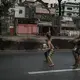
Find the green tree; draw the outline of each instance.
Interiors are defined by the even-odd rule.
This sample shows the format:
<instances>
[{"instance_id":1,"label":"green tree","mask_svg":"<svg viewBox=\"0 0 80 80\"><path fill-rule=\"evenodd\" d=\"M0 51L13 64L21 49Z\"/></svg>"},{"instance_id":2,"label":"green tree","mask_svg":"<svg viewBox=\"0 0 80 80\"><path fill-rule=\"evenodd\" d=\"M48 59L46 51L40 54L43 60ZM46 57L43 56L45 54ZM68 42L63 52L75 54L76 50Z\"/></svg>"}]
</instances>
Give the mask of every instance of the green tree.
<instances>
[{"instance_id":1,"label":"green tree","mask_svg":"<svg viewBox=\"0 0 80 80\"><path fill-rule=\"evenodd\" d=\"M10 1L6 0L2 0L1 2L2 6L1 4L2 15L0 16L4 16L8 14L8 9L13 6L13 3Z\"/></svg>"},{"instance_id":2,"label":"green tree","mask_svg":"<svg viewBox=\"0 0 80 80\"><path fill-rule=\"evenodd\" d=\"M0 36L2 32L1 29L1 16L8 16L8 9L14 5L15 0L1 0L0 11Z\"/></svg>"},{"instance_id":3,"label":"green tree","mask_svg":"<svg viewBox=\"0 0 80 80\"><path fill-rule=\"evenodd\" d=\"M35 0L43 4L45 8L49 11L49 15L50 14L50 10L46 4L44 4L46 3L41 0Z\"/></svg>"}]
</instances>

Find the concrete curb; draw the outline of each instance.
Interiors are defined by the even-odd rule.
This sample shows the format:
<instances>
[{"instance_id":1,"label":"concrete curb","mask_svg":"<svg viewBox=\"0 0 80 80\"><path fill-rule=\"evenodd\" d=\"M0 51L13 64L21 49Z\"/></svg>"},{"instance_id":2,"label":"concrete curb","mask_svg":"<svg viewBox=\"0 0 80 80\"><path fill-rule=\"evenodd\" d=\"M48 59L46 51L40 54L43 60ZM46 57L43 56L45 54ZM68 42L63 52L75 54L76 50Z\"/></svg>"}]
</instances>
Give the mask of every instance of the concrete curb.
<instances>
[{"instance_id":1,"label":"concrete curb","mask_svg":"<svg viewBox=\"0 0 80 80\"><path fill-rule=\"evenodd\" d=\"M36 50L0 50L0 55L25 55L25 54L29 55L32 54L30 55L38 54L43 53L47 50L40 50L34 49ZM71 52L73 50L71 49L56 49L55 52L66 52L64 51L68 52ZM39 52L40 53L38 53L38 52Z\"/></svg>"},{"instance_id":2,"label":"concrete curb","mask_svg":"<svg viewBox=\"0 0 80 80\"><path fill-rule=\"evenodd\" d=\"M16 49L20 50L24 49L22 50L27 49L25 50L31 49L29 50L34 49L42 48L42 44L44 43L45 39L43 38L41 39L37 38L39 39L35 38L28 38L27 40L23 40L16 42L18 41L12 41L10 40L2 41L1 45L2 43L2 46L0 46L1 49L3 47L5 49L9 49L13 50ZM56 47L54 48L61 49L71 49L75 46L73 44L68 42L68 39L66 39L63 37L60 39L56 39L56 38L60 38L61 37L56 37L55 39L52 39L52 44ZM12 38L12 40L13 40L13 39Z\"/></svg>"},{"instance_id":3,"label":"concrete curb","mask_svg":"<svg viewBox=\"0 0 80 80\"><path fill-rule=\"evenodd\" d=\"M47 38L44 36L0 36L0 38L3 38L5 40L18 41L20 41L24 39L32 39L43 40ZM65 39L63 40L67 39L65 40L69 39L73 39L74 37L61 36L52 36L52 39Z\"/></svg>"}]
</instances>

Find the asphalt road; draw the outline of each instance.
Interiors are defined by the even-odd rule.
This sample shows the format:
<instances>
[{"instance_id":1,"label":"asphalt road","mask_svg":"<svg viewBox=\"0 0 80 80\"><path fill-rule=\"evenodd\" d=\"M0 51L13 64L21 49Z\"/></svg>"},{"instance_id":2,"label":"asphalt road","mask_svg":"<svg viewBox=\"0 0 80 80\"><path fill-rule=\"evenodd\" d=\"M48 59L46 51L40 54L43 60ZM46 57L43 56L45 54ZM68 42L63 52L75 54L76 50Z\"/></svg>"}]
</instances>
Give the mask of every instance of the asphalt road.
<instances>
[{"instance_id":1,"label":"asphalt road","mask_svg":"<svg viewBox=\"0 0 80 80\"><path fill-rule=\"evenodd\" d=\"M48 64L43 61L44 59L43 51L32 51L26 52L20 51L22 52L15 51L17 52L13 51L11 52L9 51L0 51L0 53L2 53L6 53L3 55L1 54L0 57L0 80L80 80L80 70L78 66L78 70L75 70L75 72L72 68L72 63L73 65L74 61L71 51L56 51L52 58L54 62L55 66L53 67L49 67ZM19 53L23 53L21 54L19 56ZM10 54L13 53L12 55ZM14 54L15 53L17 54Z\"/></svg>"}]
</instances>

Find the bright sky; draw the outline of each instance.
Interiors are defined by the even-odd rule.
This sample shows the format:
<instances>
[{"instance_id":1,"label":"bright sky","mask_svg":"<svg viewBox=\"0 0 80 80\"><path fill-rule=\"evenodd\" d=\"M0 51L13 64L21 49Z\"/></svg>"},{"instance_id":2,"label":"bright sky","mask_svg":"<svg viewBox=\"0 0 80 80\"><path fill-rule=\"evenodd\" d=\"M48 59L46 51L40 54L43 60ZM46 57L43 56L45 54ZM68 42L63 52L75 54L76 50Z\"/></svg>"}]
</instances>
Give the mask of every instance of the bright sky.
<instances>
[{"instance_id":1,"label":"bright sky","mask_svg":"<svg viewBox=\"0 0 80 80\"><path fill-rule=\"evenodd\" d=\"M59 0L42 0L45 2L51 3L55 3ZM65 2L69 1L72 2L77 1L75 2L80 2L80 0L61 0L63 1L67 1Z\"/></svg>"},{"instance_id":2,"label":"bright sky","mask_svg":"<svg viewBox=\"0 0 80 80\"><path fill-rule=\"evenodd\" d=\"M44 2L51 3L57 3L59 1L57 0L43 0ZM80 0L62 0L63 2L65 1L68 2L66 1L71 2L80 2ZM35 1L37 0L33 0Z\"/></svg>"}]
</instances>

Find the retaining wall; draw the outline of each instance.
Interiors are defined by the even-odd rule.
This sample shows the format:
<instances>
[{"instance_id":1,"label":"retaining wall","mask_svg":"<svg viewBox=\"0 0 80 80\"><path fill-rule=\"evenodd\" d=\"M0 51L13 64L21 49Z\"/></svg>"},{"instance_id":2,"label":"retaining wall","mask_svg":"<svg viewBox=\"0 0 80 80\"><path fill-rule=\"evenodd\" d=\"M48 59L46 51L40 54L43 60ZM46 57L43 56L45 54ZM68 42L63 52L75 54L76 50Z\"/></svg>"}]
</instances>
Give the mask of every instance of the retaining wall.
<instances>
[{"instance_id":1,"label":"retaining wall","mask_svg":"<svg viewBox=\"0 0 80 80\"><path fill-rule=\"evenodd\" d=\"M25 40L21 42L14 41L10 41L8 40L4 41L0 40L0 49L3 49L1 50L5 49L9 49L14 50L14 49L18 50L16 49L20 50L27 49L25 50L30 49L36 49L41 48L41 47L43 43L40 42L40 41L33 39L28 39L30 40ZM52 42L55 47L61 49L71 49L75 46L73 44L68 42L68 40L57 39L53 39Z\"/></svg>"}]
</instances>

